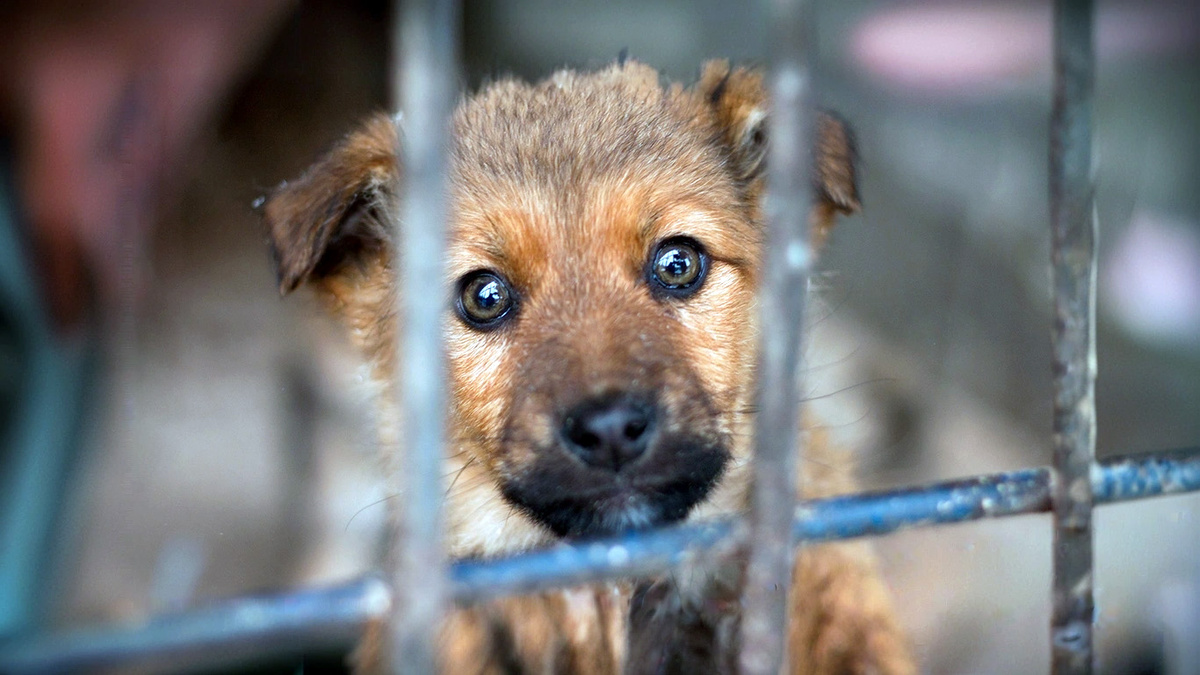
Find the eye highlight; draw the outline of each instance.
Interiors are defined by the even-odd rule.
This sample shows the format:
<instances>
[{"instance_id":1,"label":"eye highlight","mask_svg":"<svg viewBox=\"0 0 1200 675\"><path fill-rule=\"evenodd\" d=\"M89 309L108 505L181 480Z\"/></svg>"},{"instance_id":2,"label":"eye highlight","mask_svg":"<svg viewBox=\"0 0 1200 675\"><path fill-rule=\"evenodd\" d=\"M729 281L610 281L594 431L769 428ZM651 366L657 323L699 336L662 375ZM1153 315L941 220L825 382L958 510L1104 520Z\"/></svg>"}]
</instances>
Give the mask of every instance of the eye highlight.
<instances>
[{"instance_id":1,"label":"eye highlight","mask_svg":"<svg viewBox=\"0 0 1200 675\"><path fill-rule=\"evenodd\" d=\"M497 327L508 318L515 306L514 293L505 279L496 273L486 270L480 270L466 275L460 280L456 308L461 319L469 325L477 329L485 330Z\"/></svg>"},{"instance_id":2,"label":"eye highlight","mask_svg":"<svg viewBox=\"0 0 1200 675\"><path fill-rule=\"evenodd\" d=\"M660 243L649 260L647 274L652 289L659 293L676 297L686 297L696 292L703 283L710 259L698 241L684 237L675 237Z\"/></svg>"}]
</instances>

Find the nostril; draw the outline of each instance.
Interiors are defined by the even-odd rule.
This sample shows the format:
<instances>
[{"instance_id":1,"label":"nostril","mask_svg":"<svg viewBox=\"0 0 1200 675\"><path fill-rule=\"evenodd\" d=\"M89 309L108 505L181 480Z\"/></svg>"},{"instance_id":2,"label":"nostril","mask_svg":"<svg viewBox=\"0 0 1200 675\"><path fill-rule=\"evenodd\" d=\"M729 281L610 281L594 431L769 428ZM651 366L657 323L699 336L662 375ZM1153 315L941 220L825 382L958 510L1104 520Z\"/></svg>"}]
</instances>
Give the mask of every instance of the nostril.
<instances>
[{"instance_id":1,"label":"nostril","mask_svg":"<svg viewBox=\"0 0 1200 675\"><path fill-rule=\"evenodd\" d=\"M598 446L601 442L600 437L572 419L567 433L569 440L583 448L590 449Z\"/></svg>"},{"instance_id":2,"label":"nostril","mask_svg":"<svg viewBox=\"0 0 1200 675\"><path fill-rule=\"evenodd\" d=\"M580 416L572 415L565 418L563 425L563 431L566 438L569 442L582 448L592 448L599 444L600 440L598 436L588 430L585 420L581 420Z\"/></svg>"},{"instance_id":3,"label":"nostril","mask_svg":"<svg viewBox=\"0 0 1200 675\"><path fill-rule=\"evenodd\" d=\"M644 432L646 430L647 424L644 419L635 419L627 423L624 430L624 435L626 439L633 441L638 440L639 438Z\"/></svg>"}]
</instances>

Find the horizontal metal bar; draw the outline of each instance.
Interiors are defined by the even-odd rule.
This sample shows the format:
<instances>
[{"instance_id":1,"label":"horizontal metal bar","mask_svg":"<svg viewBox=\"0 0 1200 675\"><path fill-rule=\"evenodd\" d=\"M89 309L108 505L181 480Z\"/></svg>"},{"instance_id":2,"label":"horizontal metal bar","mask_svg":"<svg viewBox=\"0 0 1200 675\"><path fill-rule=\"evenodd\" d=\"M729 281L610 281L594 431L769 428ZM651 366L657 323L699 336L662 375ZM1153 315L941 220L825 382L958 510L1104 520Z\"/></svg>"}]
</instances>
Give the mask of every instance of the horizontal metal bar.
<instances>
[{"instance_id":1,"label":"horizontal metal bar","mask_svg":"<svg viewBox=\"0 0 1200 675\"><path fill-rule=\"evenodd\" d=\"M473 602L491 597L529 592L547 588L569 586L604 579L652 575L694 560L700 555L711 554L720 549L730 550L737 545L737 521L722 520L707 523L673 526L646 533L637 533L572 545L562 545L496 560L458 562L451 570L454 598L460 602Z\"/></svg>"},{"instance_id":2,"label":"horizontal metal bar","mask_svg":"<svg viewBox=\"0 0 1200 675\"><path fill-rule=\"evenodd\" d=\"M15 641L0 646L0 672L14 674L75 672L119 665L152 665L154 671L187 670L308 650L349 646L367 623L387 617L390 605L386 583L373 576L340 586L228 601L177 615L162 616L134 626L88 630ZM452 593L459 602L473 602L489 597L614 578L654 574L701 556L732 550L739 538L737 521L729 520L706 524L687 525L596 541L565 545L492 561L460 561L451 568ZM797 541L823 542L884 534L898 530L1049 511L1049 471L1045 467L893 490L802 502L798 507L793 532ZM1196 448L1115 458L1097 464L1090 475L1096 504L1109 504L1157 496L1200 491L1200 449Z\"/></svg>"},{"instance_id":3,"label":"horizontal metal bar","mask_svg":"<svg viewBox=\"0 0 1200 675\"><path fill-rule=\"evenodd\" d=\"M1040 468L883 492L857 494L799 503L793 525L793 539L797 542L823 542L889 533L907 527L963 522L983 518L1049 511L1049 470ZM689 561L713 546L735 547L735 520L670 527L651 533L637 534L580 545L555 547L494 561L463 562L455 565L451 573L457 600L472 601L488 597L581 583L602 578L626 577L655 573Z\"/></svg>"},{"instance_id":4,"label":"horizontal metal bar","mask_svg":"<svg viewBox=\"0 0 1200 675\"><path fill-rule=\"evenodd\" d=\"M989 518L1049 511L1049 471L1043 467L939 483L923 487L908 488L885 492L837 497L800 504L794 526L794 537L799 541L824 542L891 533L898 530L943 524L958 523Z\"/></svg>"},{"instance_id":5,"label":"horizontal metal bar","mask_svg":"<svg viewBox=\"0 0 1200 675\"><path fill-rule=\"evenodd\" d=\"M1093 465L1090 476L1095 504L1106 504L1157 496L1191 492L1200 490L1200 447L1143 454L1136 454L1110 458Z\"/></svg>"},{"instance_id":6,"label":"horizontal metal bar","mask_svg":"<svg viewBox=\"0 0 1200 675\"><path fill-rule=\"evenodd\" d=\"M226 667L278 655L298 652L301 648L311 651L344 649L361 635L367 622L387 616L391 603L389 587L382 579L372 576L331 588L298 590L282 594L237 598L176 614L158 616L140 624L87 630L5 645L0 652L0 672L7 674L30 673L80 673L136 666L139 672L179 672Z\"/></svg>"}]
</instances>

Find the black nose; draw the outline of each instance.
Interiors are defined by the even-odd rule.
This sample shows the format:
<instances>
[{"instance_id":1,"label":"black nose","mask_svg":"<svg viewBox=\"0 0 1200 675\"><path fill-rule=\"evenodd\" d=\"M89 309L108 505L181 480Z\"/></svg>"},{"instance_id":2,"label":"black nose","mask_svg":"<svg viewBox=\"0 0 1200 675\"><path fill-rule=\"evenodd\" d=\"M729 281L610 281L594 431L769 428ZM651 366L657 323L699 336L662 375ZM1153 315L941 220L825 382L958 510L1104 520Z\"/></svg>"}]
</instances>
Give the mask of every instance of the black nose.
<instances>
[{"instance_id":1,"label":"black nose","mask_svg":"<svg viewBox=\"0 0 1200 675\"><path fill-rule=\"evenodd\" d=\"M562 436L567 449L590 466L615 472L639 458L647 449L653 436L655 419L653 407L641 401L625 397L609 397L602 399L588 401L577 407L565 416L562 427Z\"/></svg>"}]
</instances>

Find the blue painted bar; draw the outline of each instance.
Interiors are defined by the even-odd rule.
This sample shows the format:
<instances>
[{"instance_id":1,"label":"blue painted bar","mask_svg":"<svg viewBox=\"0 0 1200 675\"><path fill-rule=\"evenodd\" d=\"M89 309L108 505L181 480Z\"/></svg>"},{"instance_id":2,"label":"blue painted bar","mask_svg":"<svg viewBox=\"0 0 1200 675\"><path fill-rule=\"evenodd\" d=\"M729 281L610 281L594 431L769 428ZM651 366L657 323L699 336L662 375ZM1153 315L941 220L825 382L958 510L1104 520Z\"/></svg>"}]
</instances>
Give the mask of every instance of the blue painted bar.
<instances>
[{"instance_id":1,"label":"blue painted bar","mask_svg":"<svg viewBox=\"0 0 1200 675\"><path fill-rule=\"evenodd\" d=\"M1104 504L1164 495L1200 491L1200 446L1150 454L1136 454L1108 459L1093 468L1091 475L1094 499L1097 504Z\"/></svg>"},{"instance_id":2,"label":"blue painted bar","mask_svg":"<svg viewBox=\"0 0 1200 675\"><path fill-rule=\"evenodd\" d=\"M798 507L793 532L796 541L823 542L886 534L902 529L966 522L980 519L1049 511L1049 470L1038 468L939 483L923 487L906 488L887 492L850 495L803 503Z\"/></svg>"},{"instance_id":3,"label":"blue painted bar","mask_svg":"<svg viewBox=\"0 0 1200 675\"><path fill-rule=\"evenodd\" d=\"M372 575L337 587L298 590L284 594L237 598L175 614L158 616L140 624L84 630L4 645L0 652L0 672L7 674L62 674L135 667L141 672L179 672L230 667L276 656L310 651L343 649L353 644L369 620L381 620L390 610L390 590L383 580Z\"/></svg>"},{"instance_id":4,"label":"blue painted bar","mask_svg":"<svg viewBox=\"0 0 1200 675\"><path fill-rule=\"evenodd\" d=\"M349 648L368 622L383 620L391 611L387 584L373 576L336 587L295 591L276 595L232 600L180 614L158 617L137 625L84 630L0 644L0 672L7 674L80 672L115 666L152 666L155 672L190 671L296 653L316 647ZM732 551L740 535L733 520L706 524L688 525L547 549L491 561L460 561L451 568L452 593L458 602L467 603L490 597L613 578L654 574L702 556ZM796 541L822 542L885 534L898 530L1049 511L1049 469L1035 468L913 487L804 502L798 506L793 532ZM1200 451L1199 447L1105 460L1092 471L1092 485L1097 505L1200 491Z\"/></svg>"},{"instance_id":5,"label":"blue painted bar","mask_svg":"<svg viewBox=\"0 0 1200 675\"><path fill-rule=\"evenodd\" d=\"M477 601L484 598L578 584L604 579L654 574L696 559L699 555L713 554L723 546L727 549L735 544L735 522L727 520L701 524L679 525L644 533L635 533L596 541L562 545L496 560L459 562L452 567L451 576L454 598L461 602Z\"/></svg>"},{"instance_id":6,"label":"blue painted bar","mask_svg":"<svg viewBox=\"0 0 1200 675\"><path fill-rule=\"evenodd\" d=\"M1043 467L883 492L857 494L799 503L793 525L793 542L825 542L884 534L903 529L1049 511L1049 471ZM614 539L554 547L499 560L460 562L450 572L456 599L463 601L581 583L598 579L653 574L688 561L716 546L735 547L733 521L676 526L649 533L632 534Z\"/></svg>"}]
</instances>

